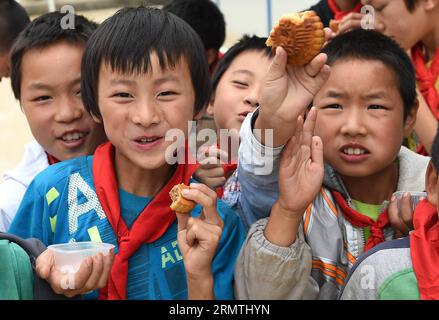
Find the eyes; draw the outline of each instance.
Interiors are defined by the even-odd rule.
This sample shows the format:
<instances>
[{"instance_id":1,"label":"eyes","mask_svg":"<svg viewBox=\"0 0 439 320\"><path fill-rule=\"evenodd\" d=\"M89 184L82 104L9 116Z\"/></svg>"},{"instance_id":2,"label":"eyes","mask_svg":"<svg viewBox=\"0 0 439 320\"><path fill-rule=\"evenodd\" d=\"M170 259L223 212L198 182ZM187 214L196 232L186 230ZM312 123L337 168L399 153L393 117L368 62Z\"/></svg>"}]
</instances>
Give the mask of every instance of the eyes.
<instances>
[{"instance_id":1,"label":"eyes","mask_svg":"<svg viewBox=\"0 0 439 320\"><path fill-rule=\"evenodd\" d=\"M243 88L248 88L249 85L248 84L246 81L236 80L232 80L232 83L236 86L234 87L245 89Z\"/></svg>"},{"instance_id":2,"label":"eyes","mask_svg":"<svg viewBox=\"0 0 439 320\"><path fill-rule=\"evenodd\" d=\"M321 108L323 110L343 110L343 106L339 104L329 104L331 105L327 105ZM386 107L381 105L373 104L375 105L370 105L366 108L369 110L388 110L390 109Z\"/></svg>"},{"instance_id":3,"label":"eyes","mask_svg":"<svg viewBox=\"0 0 439 320\"><path fill-rule=\"evenodd\" d=\"M157 98L160 100L165 100L170 99L178 95L178 93L177 92L168 90L169 91L162 91L157 94ZM132 93L124 92L118 92L109 96L111 97L109 98L116 98L125 100L126 99L134 99L134 95L130 94Z\"/></svg>"},{"instance_id":4,"label":"eyes","mask_svg":"<svg viewBox=\"0 0 439 320\"><path fill-rule=\"evenodd\" d=\"M55 98L53 96L49 95L41 95L34 98L30 99L30 101L38 103L44 103L50 101L51 101ZM81 96L81 90L77 90L76 92L75 90L74 96L78 97L79 99Z\"/></svg>"}]
</instances>

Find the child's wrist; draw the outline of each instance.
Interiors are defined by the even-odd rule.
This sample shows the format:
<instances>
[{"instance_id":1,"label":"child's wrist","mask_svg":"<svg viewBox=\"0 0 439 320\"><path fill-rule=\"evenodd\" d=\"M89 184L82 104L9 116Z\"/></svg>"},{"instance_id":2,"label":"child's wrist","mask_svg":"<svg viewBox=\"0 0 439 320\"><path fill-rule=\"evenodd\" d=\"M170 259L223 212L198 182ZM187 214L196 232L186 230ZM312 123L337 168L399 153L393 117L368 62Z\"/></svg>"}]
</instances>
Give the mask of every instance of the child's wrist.
<instances>
[{"instance_id":1,"label":"child's wrist","mask_svg":"<svg viewBox=\"0 0 439 320\"><path fill-rule=\"evenodd\" d=\"M188 295L188 299L195 300L201 300L214 299L214 281L212 273L209 274L193 276L188 275L187 277Z\"/></svg>"}]
</instances>

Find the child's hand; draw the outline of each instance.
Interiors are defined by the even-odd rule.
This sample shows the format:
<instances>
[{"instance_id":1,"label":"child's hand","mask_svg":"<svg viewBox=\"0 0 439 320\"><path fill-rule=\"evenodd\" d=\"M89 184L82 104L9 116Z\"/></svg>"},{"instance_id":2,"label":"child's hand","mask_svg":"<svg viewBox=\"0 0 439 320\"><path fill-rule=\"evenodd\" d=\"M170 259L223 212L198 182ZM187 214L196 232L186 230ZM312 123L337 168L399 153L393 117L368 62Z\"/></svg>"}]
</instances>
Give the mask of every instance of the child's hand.
<instances>
[{"instance_id":1,"label":"child's hand","mask_svg":"<svg viewBox=\"0 0 439 320\"><path fill-rule=\"evenodd\" d=\"M295 123L298 116L304 113L316 94L320 89L329 77L330 71L329 66L325 65L327 58L325 54L318 54L308 65L292 67L287 65L287 54L283 48L278 47L274 58L265 77L260 93L260 110L255 126L256 129L274 129L273 146L279 146L285 144L295 132ZM326 28L325 33L326 40L330 35L330 29ZM259 140L266 145L263 133Z\"/></svg>"},{"instance_id":2,"label":"child's hand","mask_svg":"<svg viewBox=\"0 0 439 320\"><path fill-rule=\"evenodd\" d=\"M398 201L396 196L392 196L388 209L388 213L389 219L391 225L395 231L395 238L399 238L407 236L414 228L413 223L413 217L414 213L412 209L411 200L411 196L409 192L405 192L402 197L400 206L402 207L398 211Z\"/></svg>"},{"instance_id":3,"label":"child's hand","mask_svg":"<svg viewBox=\"0 0 439 320\"><path fill-rule=\"evenodd\" d=\"M323 157L323 145L321 139L313 134L316 117L316 109L312 108L304 124L301 116L298 117L296 125L296 133L284 148L281 155L279 174L279 198L272 208L269 219L264 232L266 239L270 242L278 246L287 247L296 241L301 220L306 209L310 205L322 186L324 170Z\"/></svg>"},{"instance_id":4,"label":"child's hand","mask_svg":"<svg viewBox=\"0 0 439 320\"><path fill-rule=\"evenodd\" d=\"M211 265L216 249L221 237L223 229L223 222L216 209L216 204L217 196L215 192L205 185L192 183L189 189L185 189L181 192L185 198L192 200L199 204L204 208L199 218L193 218L186 214L177 213L178 223L178 244L182 254L187 277L188 287L188 295L190 299L200 299L213 298L213 278Z\"/></svg>"},{"instance_id":5,"label":"child's hand","mask_svg":"<svg viewBox=\"0 0 439 320\"><path fill-rule=\"evenodd\" d=\"M228 159L228 156L226 152L220 149L215 145L214 145L205 150L208 156L200 162L200 166L194 174L194 178L198 181L206 185L213 190L217 190L215 189L223 186L226 180L224 169L221 163L220 159Z\"/></svg>"},{"instance_id":6,"label":"child's hand","mask_svg":"<svg viewBox=\"0 0 439 320\"><path fill-rule=\"evenodd\" d=\"M306 209L316 196L322 186L324 173L323 154L323 145L320 137L313 136L317 110L312 108L304 124L301 116L297 119L296 132L283 150L281 156L279 174L279 196L278 203L281 208L301 218Z\"/></svg>"},{"instance_id":7,"label":"child's hand","mask_svg":"<svg viewBox=\"0 0 439 320\"><path fill-rule=\"evenodd\" d=\"M348 32L352 30L361 28L361 22L365 14L361 13L354 12L347 15L341 20L337 34L337 35L342 34Z\"/></svg>"},{"instance_id":8,"label":"child's hand","mask_svg":"<svg viewBox=\"0 0 439 320\"><path fill-rule=\"evenodd\" d=\"M114 249L111 249L110 253L105 256L101 253L91 257L87 257L81 264L80 269L74 274L70 275L56 269L52 250L48 249L39 256L36 261L36 272L39 277L46 280L57 294L62 294L70 298L80 294L84 294L91 291L105 287L108 277L110 273L114 258Z\"/></svg>"}]
</instances>

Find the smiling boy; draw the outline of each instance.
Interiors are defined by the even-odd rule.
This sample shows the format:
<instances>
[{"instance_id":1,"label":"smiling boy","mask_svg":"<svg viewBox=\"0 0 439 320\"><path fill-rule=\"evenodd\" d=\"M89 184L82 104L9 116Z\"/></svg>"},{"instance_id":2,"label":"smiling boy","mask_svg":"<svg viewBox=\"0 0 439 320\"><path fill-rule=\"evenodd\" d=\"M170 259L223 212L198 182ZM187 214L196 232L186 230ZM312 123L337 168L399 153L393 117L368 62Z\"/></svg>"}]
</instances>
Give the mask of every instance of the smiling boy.
<instances>
[{"instance_id":1,"label":"smiling boy","mask_svg":"<svg viewBox=\"0 0 439 320\"><path fill-rule=\"evenodd\" d=\"M106 140L102 125L94 122L91 116L86 112L82 103L80 85L82 53L86 42L97 26L82 16L75 16L75 29L62 29L61 24L64 15L59 12L53 12L39 17L31 22L16 40L11 52L11 83L15 98L19 101L35 140L27 145L24 156L20 164L12 170L5 172L4 181L0 186L0 225L0 231L6 231L15 215L27 188L36 175L53 163L93 153L96 147Z\"/></svg>"},{"instance_id":2,"label":"smiling boy","mask_svg":"<svg viewBox=\"0 0 439 320\"><path fill-rule=\"evenodd\" d=\"M29 188L10 231L22 236L39 238L46 244L91 240L115 244L117 252L106 287L92 293L89 297L104 299L233 299L233 267L244 236L241 222L234 212L220 201L216 202L216 194L206 186L195 182L190 178L198 166L185 163L174 165L167 162L166 153L172 143L164 138L170 129L179 129L187 135L187 123L203 112L209 98L210 91L207 64L201 42L195 32L182 20L167 12L150 8L124 8L102 23L90 39L84 52L81 73L82 95L86 108L97 122L102 122L110 142L100 146L92 156L79 158L55 165L40 174ZM192 184L183 196L199 204L189 215L171 211L170 190L178 183Z\"/></svg>"}]
</instances>

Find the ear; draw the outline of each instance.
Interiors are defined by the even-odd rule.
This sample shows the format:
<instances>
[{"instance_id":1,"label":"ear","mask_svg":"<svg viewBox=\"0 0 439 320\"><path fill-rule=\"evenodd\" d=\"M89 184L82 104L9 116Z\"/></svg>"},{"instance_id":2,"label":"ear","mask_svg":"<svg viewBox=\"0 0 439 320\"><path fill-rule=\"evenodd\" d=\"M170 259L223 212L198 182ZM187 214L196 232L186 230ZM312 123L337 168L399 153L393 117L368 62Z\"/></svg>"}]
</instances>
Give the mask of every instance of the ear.
<instances>
[{"instance_id":1,"label":"ear","mask_svg":"<svg viewBox=\"0 0 439 320\"><path fill-rule=\"evenodd\" d=\"M414 126L416 122L417 113L419 108L419 101L420 100L416 99L415 105L413 105L408 114L404 124L403 133L404 138L410 137L409 136L413 130Z\"/></svg>"},{"instance_id":2,"label":"ear","mask_svg":"<svg viewBox=\"0 0 439 320\"><path fill-rule=\"evenodd\" d=\"M214 99L210 100L208 105L207 108L207 114L210 116L214 116L214 100L212 100Z\"/></svg>"},{"instance_id":3,"label":"ear","mask_svg":"<svg viewBox=\"0 0 439 320\"><path fill-rule=\"evenodd\" d=\"M209 67L218 59L218 51L214 49L211 48L206 51L207 57L207 59Z\"/></svg>"},{"instance_id":4,"label":"ear","mask_svg":"<svg viewBox=\"0 0 439 320\"><path fill-rule=\"evenodd\" d=\"M426 177L425 176L426 183L427 199L431 205L437 207L439 194L438 193L438 174L431 161L430 162L427 168Z\"/></svg>"},{"instance_id":5,"label":"ear","mask_svg":"<svg viewBox=\"0 0 439 320\"><path fill-rule=\"evenodd\" d=\"M91 114L91 116L94 122L99 124L103 124L103 122L101 118L102 117L99 117L93 114Z\"/></svg>"},{"instance_id":6,"label":"ear","mask_svg":"<svg viewBox=\"0 0 439 320\"><path fill-rule=\"evenodd\" d=\"M433 11L434 9L439 7L439 0L421 0L420 3L425 11Z\"/></svg>"}]
</instances>

